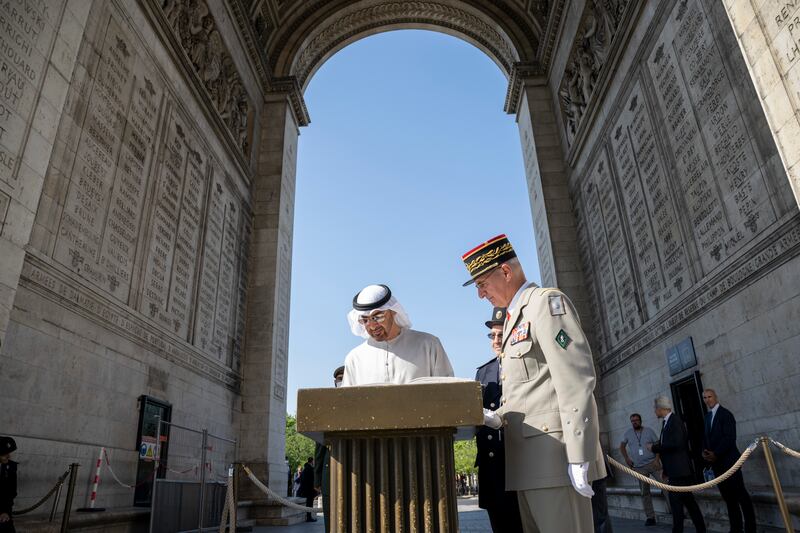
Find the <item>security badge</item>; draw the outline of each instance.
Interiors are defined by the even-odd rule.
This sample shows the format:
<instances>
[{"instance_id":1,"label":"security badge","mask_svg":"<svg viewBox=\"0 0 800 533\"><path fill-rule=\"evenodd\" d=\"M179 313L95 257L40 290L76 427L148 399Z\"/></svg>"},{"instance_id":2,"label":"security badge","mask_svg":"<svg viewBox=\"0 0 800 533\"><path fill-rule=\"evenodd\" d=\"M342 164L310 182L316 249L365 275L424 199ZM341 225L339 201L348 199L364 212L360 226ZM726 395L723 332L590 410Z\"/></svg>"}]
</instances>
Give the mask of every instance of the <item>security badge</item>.
<instances>
[{"instance_id":1,"label":"security badge","mask_svg":"<svg viewBox=\"0 0 800 533\"><path fill-rule=\"evenodd\" d=\"M514 345L529 338L530 322L526 322L519 325L512 330L510 340L510 345Z\"/></svg>"}]
</instances>

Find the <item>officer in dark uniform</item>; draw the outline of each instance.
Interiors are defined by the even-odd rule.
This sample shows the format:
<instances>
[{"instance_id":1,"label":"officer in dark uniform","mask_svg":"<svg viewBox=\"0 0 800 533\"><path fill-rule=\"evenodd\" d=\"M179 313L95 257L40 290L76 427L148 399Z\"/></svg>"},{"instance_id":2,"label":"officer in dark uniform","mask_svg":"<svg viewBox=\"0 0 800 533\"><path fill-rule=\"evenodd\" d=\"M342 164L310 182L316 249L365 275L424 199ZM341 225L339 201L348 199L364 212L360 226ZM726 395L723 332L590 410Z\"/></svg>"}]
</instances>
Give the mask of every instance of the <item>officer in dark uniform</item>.
<instances>
[{"instance_id":1,"label":"officer in dark uniform","mask_svg":"<svg viewBox=\"0 0 800 533\"><path fill-rule=\"evenodd\" d=\"M314 481L315 489L322 494L322 498L325 532L330 533L330 456L328 446L318 443L315 448L314 477ZM340 366L333 373L335 387L340 387L343 380L345 370L345 366Z\"/></svg>"},{"instance_id":2,"label":"officer in dark uniform","mask_svg":"<svg viewBox=\"0 0 800 533\"><path fill-rule=\"evenodd\" d=\"M16 444L13 438L9 437L0 437L0 533L15 533L12 516L13 501L17 494L17 463L10 460L10 456L17 448Z\"/></svg>"},{"instance_id":3,"label":"officer in dark uniform","mask_svg":"<svg viewBox=\"0 0 800 533\"><path fill-rule=\"evenodd\" d=\"M479 507L487 510L492 529L496 533L511 533L522 532L522 527L516 491L505 491L505 456L503 438L503 429L496 430L481 425L476 431L477 445L476 465L478 469L479 497ZM500 361L497 356L501 353L503 341L503 326L507 309L495 307L493 311L492 319L484 324L490 329L489 337L495 357L477 369L475 380L482 384L483 400L483 407L494 411L500 406L502 387L499 377L500 373Z\"/></svg>"}]
</instances>

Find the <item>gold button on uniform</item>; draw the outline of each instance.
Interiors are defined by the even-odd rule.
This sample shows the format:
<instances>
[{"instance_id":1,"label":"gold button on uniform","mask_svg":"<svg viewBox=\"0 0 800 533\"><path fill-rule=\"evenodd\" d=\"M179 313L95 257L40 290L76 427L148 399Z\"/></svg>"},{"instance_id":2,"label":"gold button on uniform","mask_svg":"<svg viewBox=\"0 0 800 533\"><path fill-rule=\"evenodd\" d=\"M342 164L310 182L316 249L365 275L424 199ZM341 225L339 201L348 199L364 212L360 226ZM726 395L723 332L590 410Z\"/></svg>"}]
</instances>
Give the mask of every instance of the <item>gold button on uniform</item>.
<instances>
[{"instance_id":1,"label":"gold button on uniform","mask_svg":"<svg viewBox=\"0 0 800 533\"><path fill-rule=\"evenodd\" d=\"M490 403L490 407L493 408L495 407L495 403Z\"/></svg>"},{"instance_id":2,"label":"gold button on uniform","mask_svg":"<svg viewBox=\"0 0 800 533\"><path fill-rule=\"evenodd\" d=\"M494 452L489 452L489 457L494 457Z\"/></svg>"},{"instance_id":3,"label":"gold button on uniform","mask_svg":"<svg viewBox=\"0 0 800 533\"><path fill-rule=\"evenodd\" d=\"M543 425L542 428L543 431L545 432L549 431L549 427L547 425Z\"/></svg>"},{"instance_id":4,"label":"gold button on uniform","mask_svg":"<svg viewBox=\"0 0 800 533\"><path fill-rule=\"evenodd\" d=\"M493 438L493 436L492 435L488 435L487 438L488 440L492 440Z\"/></svg>"}]
</instances>

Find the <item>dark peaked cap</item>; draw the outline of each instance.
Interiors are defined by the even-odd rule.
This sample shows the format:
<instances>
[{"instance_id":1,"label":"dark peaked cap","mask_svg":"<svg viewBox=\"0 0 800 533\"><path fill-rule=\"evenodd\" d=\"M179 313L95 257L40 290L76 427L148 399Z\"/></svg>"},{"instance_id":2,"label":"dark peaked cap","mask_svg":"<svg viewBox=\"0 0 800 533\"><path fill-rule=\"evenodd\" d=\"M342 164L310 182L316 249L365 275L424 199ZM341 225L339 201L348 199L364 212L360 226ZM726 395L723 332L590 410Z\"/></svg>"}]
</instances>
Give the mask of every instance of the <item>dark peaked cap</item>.
<instances>
[{"instance_id":1,"label":"dark peaked cap","mask_svg":"<svg viewBox=\"0 0 800 533\"><path fill-rule=\"evenodd\" d=\"M489 329L497 325L501 326L504 324L506 316L507 308L503 307L494 307L491 320L485 322L485 324Z\"/></svg>"},{"instance_id":2,"label":"dark peaked cap","mask_svg":"<svg viewBox=\"0 0 800 533\"><path fill-rule=\"evenodd\" d=\"M14 439L10 437L2 436L4 437L0 437L0 455L5 455L15 451L18 448Z\"/></svg>"}]
</instances>

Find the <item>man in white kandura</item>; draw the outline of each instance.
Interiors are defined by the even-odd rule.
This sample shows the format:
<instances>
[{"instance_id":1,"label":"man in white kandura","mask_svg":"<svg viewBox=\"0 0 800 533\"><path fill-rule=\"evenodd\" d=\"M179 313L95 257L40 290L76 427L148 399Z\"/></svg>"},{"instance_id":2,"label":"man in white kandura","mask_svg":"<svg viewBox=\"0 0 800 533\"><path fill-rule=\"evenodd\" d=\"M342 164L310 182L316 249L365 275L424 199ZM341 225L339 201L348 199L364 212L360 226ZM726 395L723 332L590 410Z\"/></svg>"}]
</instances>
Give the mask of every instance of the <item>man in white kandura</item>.
<instances>
[{"instance_id":1,"label":"man in white kandura","mask_svg":"<svg viewBox=\"0 0 800 533\"><path fill-rule=\"evenodd\" d=\"M386 285L368 285L353 298L353 309L347 314L352 333L367 340L349 352L345 360L345 371L342 386L354 386L381 383L404 384L421 377L443 376L450 377L454 375L450 361L439 339L430 334L410 329L411 323L405 311Z\"/></svg>"}]
</instances>

